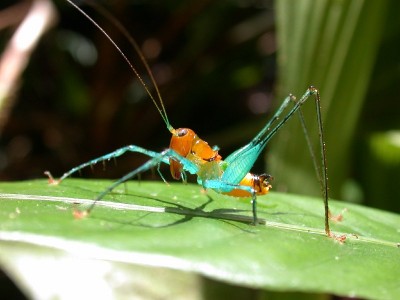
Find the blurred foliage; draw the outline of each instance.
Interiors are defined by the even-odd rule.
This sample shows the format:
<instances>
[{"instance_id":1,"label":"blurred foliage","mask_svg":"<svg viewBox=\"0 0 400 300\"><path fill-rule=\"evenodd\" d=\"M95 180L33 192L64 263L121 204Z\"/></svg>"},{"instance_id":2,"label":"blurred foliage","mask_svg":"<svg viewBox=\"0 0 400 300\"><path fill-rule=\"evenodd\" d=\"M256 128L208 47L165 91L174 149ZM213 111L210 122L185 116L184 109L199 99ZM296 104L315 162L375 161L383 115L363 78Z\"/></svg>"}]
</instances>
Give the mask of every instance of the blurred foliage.
<instances>
[{"instance_id":1,"label":"blurred foliage","mask_svg":"<svg viewBox=\"0 0 400 300\"><path fill-rule=\"evenodd\" d=\"M400 126L398 92L398 83L400 79L399 41L400 23L396 15L400 7L397 1L302 1L294 2L281 0L277 2L278 21L279 87L279 94L284 95L291 92L300 96L308 85L312 84L320 89L325 126L330 187L332 197L363 203L384 209L400 212L398 183L400 172L400 166L396 157L400 156L400 149L397 139L397 131ZM311 193L318 194L317 186L313 185L315 176L311 163L307 159L305 143L299 122L293 122L273 142L268 162L271 173L277 176L283 189L293 192ZM315 109L310 104L304 108L310 129L314 133Z\"/></svg>"},{"instance_id":2,"label":"blurred foliage","mask_svg":"<svg viewBox=\"0 0 400 300\"><path fill-rule=\"evenodd\" d=\"M387 1L339 1L333 0L311 1L301 1L295 2L282 0L277 2L278 46L279 67L280 75L279 94L286 95L289 91L300 97L308 85L314 85L320 90L323 114L328 163L331 196L350 200L353 196L342 190L349 179L352 166L351 150L353 146L357 122L362 108L384 28L384 22L387 9ZM308 150L299 122L290 122L286 130L274 140L269 161L272 174L276 175L284 189L293 192L298 192L320 194L318 186L314 184L315 172L307 154ZM313 146L318 145L315 111L314 105L309 104L303 106L310 132L315 134Z\"/></svg>"},{"instance_id":3,"label":"blurred foliage","mask_svg":"<svg viewBox=\"0 0 400 300\"><path fill-rule=\"evenodd\" d=\"M311 83L320 89L326 127L331 190L333 196L360 201L379 207L400 211L398 201L400 192L395 189L400 167L394 164L387 168L387 161L379 159L373 149L374 134L400 128L397 82L400 76L399 60L400 20L394 15L399 9L398 1L298 1L294 2L261 0L191 1L120 1L102 2L111 13L125 25L144 51L159 85L171 123L176 127L190 127L211 144L220 146L224 157L253 137L286 94L293 93L300 97ZM43 38L25 73L16 104L2 133L0 144L0 175L2 180L16 180L41 177L44 170L49 169L57 175L84 161L111 151L126 144L134 144L158 151L169 146L169 134L155 108L117 52L97 29L66 2L60 0L55 2L59 10L59 24ZM275 176L274 189L286 189L291 192L318 193L318 184L301 133L297 133L298 122L294 119L274 140L267 171ZM135 155L128 156L106 166L106 173L98 167L93 175L90 170L82 176L116 178L144 162L146 158ZM82 6L112 37L139 69L141 74L145 74L132 48L111 23L88 6ZM274 89L276 78L276 46L275 15L280 26L287 22L289 27L278 27L280 77L276 98ZM310 131L314 131L311 98L305 109ZM6 44L13 28L2 31L1 45ZM254 172L262 172L265 168L261 157ZM285 149L296 149L291 154Z\"/></svg>"}]
</instances>

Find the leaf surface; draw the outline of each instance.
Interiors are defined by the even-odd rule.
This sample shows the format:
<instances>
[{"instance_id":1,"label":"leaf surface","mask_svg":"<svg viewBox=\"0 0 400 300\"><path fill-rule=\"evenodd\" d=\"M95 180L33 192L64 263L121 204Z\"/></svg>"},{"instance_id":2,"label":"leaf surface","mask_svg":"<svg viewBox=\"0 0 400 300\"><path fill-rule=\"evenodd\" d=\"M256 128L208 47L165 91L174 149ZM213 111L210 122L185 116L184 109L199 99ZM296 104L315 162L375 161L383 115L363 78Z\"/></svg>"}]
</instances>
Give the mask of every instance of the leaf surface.
<instances>
[{"instance_id":1,"label":"leaf surface","mask_svg":"<svg viewBox=\"0 0 400 300\"><path fill-rule=\"evenodd\" d=\"M78 257L81 263L70 269L72 277L84 273L88 283L99 271L86 261L110 264L114 274L119 273L113 268L150 267L159 270L177 270L195 273L236 285L282 291L326 292L341 295L387 299L392 299L400 296L400 269L392 266L400 260L400 217L394 214L351 204L331 201L331 209L335 214L346 208L343 222L331 224L333 231L338 234L346 234L348 240L342 244L326 237L323 228L323 205L321 199L287 194L273 193L258 198L259 226L251 226L251 206L248 199L237 199L212 192L204 193L198 185L167 184L156 182L132 182L118 188L97 204L90 216L82 219L74 219L72 213L75 208L83 209L89 205L96 195L109 185L111 181L69 179L57 186L50 186L43 180L0 184L0 263L9 275L23 287L28 286L26 294L37 295L43 291L39 276L30 267L29 277L20 259L34 256L59 262L58 256L68 267L71 257ZM65 267L59 267L51 272L66 274ZM128 279L133 280L130 271L124 271ZM55 286L47 284L49 290Z\"/></svg>"}]
</instances>

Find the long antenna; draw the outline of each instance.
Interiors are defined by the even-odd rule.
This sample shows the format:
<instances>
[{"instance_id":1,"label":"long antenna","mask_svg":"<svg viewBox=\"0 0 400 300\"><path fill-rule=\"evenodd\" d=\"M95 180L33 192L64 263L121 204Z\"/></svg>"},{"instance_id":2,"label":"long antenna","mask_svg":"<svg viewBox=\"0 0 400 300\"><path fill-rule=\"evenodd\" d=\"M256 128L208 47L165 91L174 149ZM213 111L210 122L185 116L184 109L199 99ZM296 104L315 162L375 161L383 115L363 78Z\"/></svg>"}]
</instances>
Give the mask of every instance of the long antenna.
<instances>
[{"instance_id":1,"label":"long antenna","mask_svg":"<svg viewBox=\"0 0 400 300\"><path fill-rule=\"evenodd\" d=\"M102 34L109 40L114 47L120 54L127 63L144 88L156 107L167 127L167 129L172 133L176 131L171 125L168 118L158 86L156 82L149 66L146 60L137 43L122 24L112 16L104 9L100 6L94 2L88 1L88 3L96 9L100 13L113 23L121 32L128 40L135 50L143 64L157 93L158 104L155 98L150 91L147 85L142 78L131 62L125 54L114 41L100 25L95 21L84 11L71 0L65 0L76 9L84 16L95 26L99 29Z\"/></svg>"}]
</instances>

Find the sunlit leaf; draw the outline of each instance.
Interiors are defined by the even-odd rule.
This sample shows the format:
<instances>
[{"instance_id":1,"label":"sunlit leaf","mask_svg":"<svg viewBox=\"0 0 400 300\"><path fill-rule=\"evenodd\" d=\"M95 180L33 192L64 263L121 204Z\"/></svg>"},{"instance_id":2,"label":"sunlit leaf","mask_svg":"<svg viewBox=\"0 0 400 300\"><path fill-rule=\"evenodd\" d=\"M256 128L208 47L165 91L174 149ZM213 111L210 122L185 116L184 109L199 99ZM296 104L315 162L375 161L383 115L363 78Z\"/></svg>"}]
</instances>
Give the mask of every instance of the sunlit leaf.
<instances>
[{"instance_id":1,"label":"sunlit leaf","mask_svg":"<svg viewBox=\"0 0 400 300\"><path fill-rule=\"evenodd\" d=\"M248 199L240 200L212 192L204 193L198 185L191 185L144 182L131 182L117 189L96 205L90 216L83 219L73 219L72 210L87 207L100 191L109 185L110 181L98 181L69 179L58 186L49 186L43 180L0 184L0 264L27 294L36 296L79 291L78 287L66 280L57 279L57 284L45 284L50 278L75 277L82 285L90 287L93 280L97 292L104 290L118 295L118 285L103 279L112 274L121 274L123 283L139 281L137 273L141 270L155 270L157 278L166 270L178 270L198 274L237 285L280 291L302 291L387 299L400 296L398 281L400 270L393 267L393 263L400 260L399 233L400 216L390 213L332 201L332 212L337 213L346 208L343 222L331 225L335 233L346 234L347 240L342 244L324 235L323 205L321 199L274 193L258 198L258 210L261 224L257 226L248 225L251 220L251 208ZM174 275L166 275L166 280L174 281L176 271L171 271ZM185 277L190 286L197 284L195 279ZM163 288L164 284L158 283L150 289Z\"/></svg>"}]
</instances>

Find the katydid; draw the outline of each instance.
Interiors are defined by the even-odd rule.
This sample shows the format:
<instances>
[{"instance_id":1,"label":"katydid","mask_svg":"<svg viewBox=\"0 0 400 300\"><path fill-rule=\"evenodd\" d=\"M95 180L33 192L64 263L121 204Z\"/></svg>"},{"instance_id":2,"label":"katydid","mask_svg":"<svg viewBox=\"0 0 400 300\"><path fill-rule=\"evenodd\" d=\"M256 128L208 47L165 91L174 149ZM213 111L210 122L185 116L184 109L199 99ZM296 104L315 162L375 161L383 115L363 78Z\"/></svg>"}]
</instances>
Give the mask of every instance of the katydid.
<instances>
[{"instance_id":1,"label":"katydid","mask_svg":"<svg viewBox=\"0 0 400 300\"><path fill-rule=\"evenodd\" d=\"M252 222L255 226L259 221L257 217L257 195L266 195L271 188L272 176L265 174L257 175L249 172L270 140L281 127L297 112L301 114L301 106L312 96L315 100L317 125L319 129L319 135L320 153L322 169L316 168L322 186L325 214L325 232L327 236L343 241L346 237L337 237L331 232L329 223L330 215L328 200L328 181L326 155L326 149L321 112L320 96L318 90L312 86L308 88L302 97L298 100L292 95L287 96L271 118L254 138L247 144L232 153L222 160L218 147L212 147L192 130L188 128L181 128L175 129L170 123L158 88L149 66L135 41L127 32L120 23L114 19L113 22L130 41L145 67L155 89L155 96L150 90L131 62L124 53L106 32L88 15L80 8L70 0L66 0L98 28L120 53L142 85L153 102L167 128L172 135L169 148L161 152L156 152L134 145L129 145L89 161L71 169L56 181L47 170L46 173L51 184L57 184L78 171L94 164L116 158L128 152L141 153L151 158L147 162L116 181L99 195L93 203L83 214L88 215L97 202L119 185L136 176L152 168L157 168L161 178L166 182L160 171L160 164L168 164L173 178L179 180L186 181L187 172L197 176L197 183L205 189L211 189L217 192L236 197L250 197L252 205ZM300 123L305 128L304 120Z\"/></svg>"}]
</instances>

